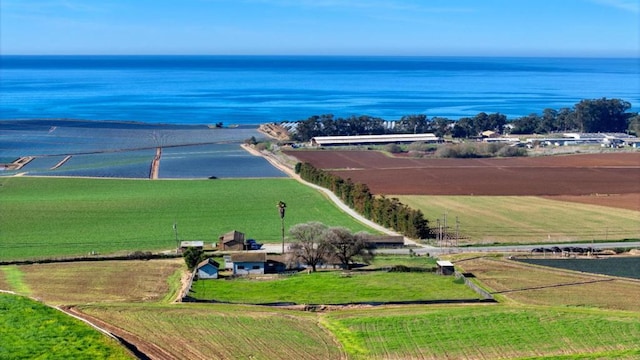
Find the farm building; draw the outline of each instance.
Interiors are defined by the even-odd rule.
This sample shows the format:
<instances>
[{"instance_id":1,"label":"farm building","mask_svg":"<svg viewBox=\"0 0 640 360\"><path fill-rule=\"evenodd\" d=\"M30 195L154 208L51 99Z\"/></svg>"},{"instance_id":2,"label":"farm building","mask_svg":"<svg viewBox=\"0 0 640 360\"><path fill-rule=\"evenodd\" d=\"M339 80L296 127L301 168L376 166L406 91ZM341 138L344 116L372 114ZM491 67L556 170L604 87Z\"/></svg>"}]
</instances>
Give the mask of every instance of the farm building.
<instances>
[{"instance_id":1,"label":"farm building","mask_svg":"<svg viewBox=\"0 0 640 360\"><path fill-rule=\"evenodd\" d=\"M281 255L277 256L268 256L266 260L264 270L265 274L277 274L286 271L287 267L285 257Z\"/></svg>"},{"instance_id":2,"label":"farm building","mask_svg":"<svg viewBox=\"0 0 640 360\"><path fill-rule=\"evenodd\" d=\"M204 241L181 241L180 244L180 251L182 252L188 248L192 247L198 249L202 250L204 247Z\"/></svg>"},{"instance_id":3,"label":"farm building","mask_svg":"<svg viewBox=\"0 0 640 360\"><path fill-rule=\"evenodd\" d=\"M198 279L218 279L218 271L220 264L210 258L199 263L196 268L197 274Z\"/></svg>"},{"instance_id":4,"label":"farm building","mask_svg":"<svg viewBox=\"0 0 640 360\"><path fill-rule=\"evenodd\" d=\"M378 144L401 143L423 142L428 143L434 143L441 142L441 139L436 136L432 133L424 133L420 134L401 134L379 135L368 135L346 136L323 136L313 137L311 140L311 146L325 146L348 145Z\"/></svg>"},{"instance_id":5,"label":"farm building","mask_svg":"<svg viewBox=\"0 0 640 360\"><path fill-rule=\"evenodd\" d=\"M451 262L447 261L437 261L436 264L437 266L436 273L442 275L453 275L455 271L454 265Z\"/></svg>"},{"instance_id":6,"label":"farm building","mask_svg":"<svg viewBox=\"0 0 640 360\"><path fill-rule=\"evenodd\" d=\"M376 235L369 235L366 239L372 249L379 248L400 248L404 246L404 236Z\"/></svg>"},{"instance_id":7,"label":"farm building","mask_svg":"<svg viewBox=\"0 0 640 360\"><path fill-rule=\"evenodd\" d=\"M231 255L231 260L233 264L233 275L265 274L266 252L247 252L245 253L237 253Z\"/></svg>"},{"instance_id":8,"label":"farm building","mask_svg":"<svg viewBox=\"0 0 640 360\"><path fill-rule=\"evenodd\" d=\"M223 235L219 237L219 246L220 250L225 251L240 251L244 250L245 238L245 234L234 230Z\"/></svg>"},{"instance_id":9,"label":"farm building","mask_svg":"<svg viewBox=\"0 0 640 360\"><path fill-rule=\"evenodd\" d=\"M233 264L231 259L231 255L223 255L224 263L224 269L227 270L233 270Z\"/></svg>"},{"instance_id":10,"label":"farm building","mask_svg":"<svg viewBox=\"0 0 640 360\"><path fill-rule=\"evenodd\" d=\"M484 138L495 138L499 137L500 134L494 131L490 130L486 130L486 131L481 132L481 136Z\"/></svg>"}]
</instances>

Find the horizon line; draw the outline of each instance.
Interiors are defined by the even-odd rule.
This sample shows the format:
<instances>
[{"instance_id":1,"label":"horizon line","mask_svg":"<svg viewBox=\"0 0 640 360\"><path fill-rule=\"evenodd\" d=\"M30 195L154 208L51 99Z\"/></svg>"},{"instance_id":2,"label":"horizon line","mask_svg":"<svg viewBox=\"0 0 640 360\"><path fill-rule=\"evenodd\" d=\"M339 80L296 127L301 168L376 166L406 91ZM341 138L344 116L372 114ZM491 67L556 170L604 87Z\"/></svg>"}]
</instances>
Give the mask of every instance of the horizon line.
<instances>
[{"instance_id":1,"label":"horizon line","mask_svg":"<svg viewBox=\"0 0 640 360\"><path fill-rule=\"evenodd\" d=\"M64 53L50 54L42 53L38 54L20 53L9 54L3 53L0 57L46 57L44 56L57 57L71 56L78 57L96 57L100 56L107 57L297 57L336 58L340 57L345 58L417 58L450 58L454 57L459 58L564 58L619 59L640 59L640 54L634 55L613 55L609 56L601 55L561 55L557 54L553 55L508 55L478 54L474 55L470 54L433 55L403 54L302 54L300 53L266 54L190 54L186 53L182 54L158 53L133 54L121 53L116 54L104 53L93 53L89 54L77 53Z\"/></svg>"}]
</instances>

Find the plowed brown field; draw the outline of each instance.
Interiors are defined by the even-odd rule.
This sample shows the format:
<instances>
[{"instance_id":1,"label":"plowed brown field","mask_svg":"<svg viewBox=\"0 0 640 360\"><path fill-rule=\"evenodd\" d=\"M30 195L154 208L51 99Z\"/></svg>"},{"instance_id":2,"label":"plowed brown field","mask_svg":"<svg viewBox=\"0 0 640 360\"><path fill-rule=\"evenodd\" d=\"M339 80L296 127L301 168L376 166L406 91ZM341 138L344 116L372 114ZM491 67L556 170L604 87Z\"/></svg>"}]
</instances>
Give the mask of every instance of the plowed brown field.
<instances>
[{"instance_id":1,"label":"plowed brown field","mask_svg":"<svg viewBox=\"0 0 640 360\"><path fill-rule=\"evenodd\" d=\"M374 194L417 195L462 195L561 196L562 200L575 201L640 210L640 153L614 153L512 158L468 159L427 159L391 157L376 151L288 151L287 154L344 178L350 178L355 182L366 183Z\"/></svg>"}]
</instances>

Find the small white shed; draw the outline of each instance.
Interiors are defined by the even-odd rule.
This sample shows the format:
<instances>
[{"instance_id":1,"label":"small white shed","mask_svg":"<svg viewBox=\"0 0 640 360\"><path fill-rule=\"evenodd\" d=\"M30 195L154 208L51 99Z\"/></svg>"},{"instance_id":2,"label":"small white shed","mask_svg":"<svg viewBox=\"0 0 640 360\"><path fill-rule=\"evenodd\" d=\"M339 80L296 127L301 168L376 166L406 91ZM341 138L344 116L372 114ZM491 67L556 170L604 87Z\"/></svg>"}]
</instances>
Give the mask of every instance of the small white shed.
<instances>
[{"instance_id":1,"label":"small white shed","mask_svg":"<svg viewBox=\"0 0 640 360\"><path fill-rule=\"evenodd\" d=\"M437 266L437 271L436 269L437 274L444 275L452 275L455 273L455 269L453 264L449 261L440 261L440 260L436 262Z\"/></svg>"}]
</instances>

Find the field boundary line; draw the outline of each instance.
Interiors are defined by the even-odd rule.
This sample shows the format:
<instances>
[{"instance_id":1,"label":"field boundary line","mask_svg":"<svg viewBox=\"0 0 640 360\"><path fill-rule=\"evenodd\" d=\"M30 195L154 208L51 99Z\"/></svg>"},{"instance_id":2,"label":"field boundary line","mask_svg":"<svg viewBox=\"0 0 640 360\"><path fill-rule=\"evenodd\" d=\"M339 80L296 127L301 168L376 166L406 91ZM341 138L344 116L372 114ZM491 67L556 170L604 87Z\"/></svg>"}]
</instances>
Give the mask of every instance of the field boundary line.
<instances>
[{"instance_id":1,"label":"field boundary line","mask_svg":"<svg viewBox=\"0 0 640 360\"><path fill-rule=\"evenodd\" d=\"M532 287L517 289L505 290L493 292L492 294L500 294L507 293L524 291L551 288L570 286L589 284L603 282L607 282L617 280L615 279L599 279L597 280L593 280L580 282L566 283L557 284L540 286Z\"/></svg>"}]
</instances>

